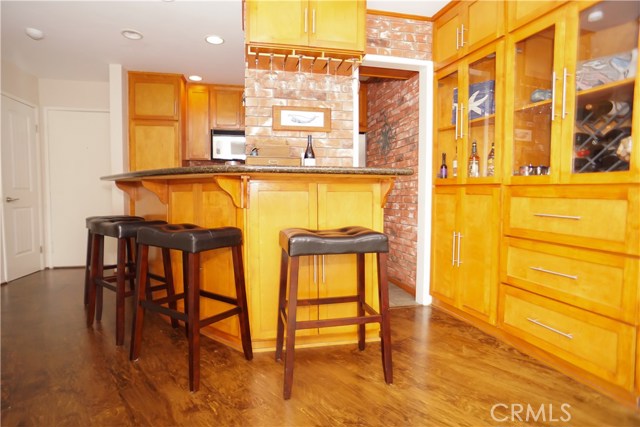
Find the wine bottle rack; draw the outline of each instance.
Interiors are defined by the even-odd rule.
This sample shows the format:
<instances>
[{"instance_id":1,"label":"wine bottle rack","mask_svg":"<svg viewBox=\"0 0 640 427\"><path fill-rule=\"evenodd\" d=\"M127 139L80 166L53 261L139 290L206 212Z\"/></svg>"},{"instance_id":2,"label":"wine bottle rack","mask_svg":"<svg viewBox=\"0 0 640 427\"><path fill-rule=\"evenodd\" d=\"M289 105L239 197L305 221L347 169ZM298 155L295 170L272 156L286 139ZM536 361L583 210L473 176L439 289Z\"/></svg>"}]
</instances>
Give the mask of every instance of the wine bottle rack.
<instances>
[{"instance_id":1,"label":"wine bottle rack","mask_svg":"<svg viewBox=\"0 0 640 427\"><path fill-rule=\"evenodd\" d=\"M583 134L588 136L578 143L574 140L574 173L625 171L629 170L629 163L617 157L613 159L616 154L616 150L622 139L629 135L625 130L629 123L633 109L629 108L625 115L597 116L591 111L582 118L576 120L576 128ZM576 153L589 153L581 157Z\"/></svg>"}]
</instances>

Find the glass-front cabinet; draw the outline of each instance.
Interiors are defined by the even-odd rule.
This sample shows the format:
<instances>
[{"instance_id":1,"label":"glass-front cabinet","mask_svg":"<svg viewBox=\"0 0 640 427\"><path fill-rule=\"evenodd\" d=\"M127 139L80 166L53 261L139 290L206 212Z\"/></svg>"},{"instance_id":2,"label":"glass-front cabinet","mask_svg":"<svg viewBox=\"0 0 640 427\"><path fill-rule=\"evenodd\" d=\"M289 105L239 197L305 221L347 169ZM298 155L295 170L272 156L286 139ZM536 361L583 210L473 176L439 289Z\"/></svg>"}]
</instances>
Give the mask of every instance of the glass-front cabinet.
<instances>
[{"instance_id":1,"label":"glass-front cabinet","mask_svg":"<svg viewBox=\"0 0 640 427\"><path fill-rule=\"evenodd\" d=\"M633 115L637 89L638 45L640 2L616 1L599 2L573 2L511 33L507 38L506 69L506 143L508 151L505 161L510 183L595 183L628 182L638 179L638 153L632 151L633 139L638 146L638 115Z\"/></svg>"},{"instance_id":2,"label":"glass-front cabinet","mask_svg":"<svg viewBox=\"0 0 640 427\"><path fill-rule=\"evenodd\" d=\"M434 155L434 176L436 184L487 183L498 182L501 174L502 144L502 115L498 112L502 107L502 88L496 83L502 75L504 42L500 41L475 52L459 62L438 71L436 78L435 132Z\"/></svg>"}]
</instances>

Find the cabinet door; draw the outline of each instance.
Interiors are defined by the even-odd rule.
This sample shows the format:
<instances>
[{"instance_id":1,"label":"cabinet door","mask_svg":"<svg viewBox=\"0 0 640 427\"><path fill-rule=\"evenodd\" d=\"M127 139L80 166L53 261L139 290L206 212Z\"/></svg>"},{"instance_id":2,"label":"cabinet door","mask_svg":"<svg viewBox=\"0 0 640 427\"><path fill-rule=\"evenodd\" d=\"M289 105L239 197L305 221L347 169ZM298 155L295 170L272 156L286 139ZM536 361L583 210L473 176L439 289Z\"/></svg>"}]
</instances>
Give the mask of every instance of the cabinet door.
<instances>
[{"instance_id":1,"label":"cabinet door","mask_svg":"<svg viewBox=\"0 0 640 427\"><path fill-rule=\"evenodd\" d=\"M252 337L254 341L265 341L261 346L272 346L276 336L281 250L279 243L279 230L292 227L317 228L317 189L315 183L298 183L294 181L265 181L253 180L249 185L249 206L247 213L246 253L251 262L247 264L249 303L253 315L250 319ZM302 257L300 261L299 289L298 293L301 298L317 298L317 288L311 286L312 268L311 257ZM301 307L298 311L298 320L308 320L317 316L317 308ZM316 334L317 330L307 330L296 333L301 336ZM259 318L255 313L261 313Z\"/></svg>"},{"instance_id":2,"label":"cabinet door","mask_svg":"<svg viewBox=\"0 0 640 427\"><path fill-rule=\"evenodd\" d=\"M435 120L435 129L433 165L434 176L436 184L455 183L462 179L461 172L459 168L464 154L461 150L464 145L462 144L460 104L457 99L467 96L459 93L461 88L466 92L458 65L454 65L438 71L436 78ZM447 163L447 178L443 177L440 171L443 158Z\"/></svg>"},{"instance_id":3,"label":"cabinet door","mask_svg":"<svg viewBox=\"0 0 640 427\"><path fill-rule=\"evenodd\" d=\"M460 264L459 282L460 302L460 308L467 312L480 318L486 322L495 324L496 316L498 273L500 226L500 187L476 186L466 186L461 201L461 212L459 220L459 228L461 235L459 240Z\"/></svg>"},{"instance_id":4,"label":"cabinet door","mask_svg":"<svg viewBox=\"0 0 640 427\"><path fill-rule=\"evenodd\" d=\"M179 121L141 120L130 121L129 136L129 151L130 171L164 168L178 167L181 165L180 138L181 133Z\"/></svg>"},{"instance_id":5,"label":"cabinet door","mask_svg":"<svg viewBox=\"0 0 640 427\"><path fill-rule=\"evenodd\" d=\"M431 295L451 305L456 305L456 290L458 266L457 261L460 255L458 243L459 238L457 232L456 223L457 213L458 187L436 187L433 196L432 237L432 250Z\"/></svg>"},{"instance_id":6,"label":"cabinet door","mask_svg":"<svg viewBox=\"0 0 640 427\"><path fill-rule=\"evenodd\" d=\"M143 119L176 120L180 120L180 108L182 89L184 82L182 76L169 74L162 74L129 72L129 115L130 119Z\"/></svg>"},{"instance_id":7,"label":"cabinet door","mask_svg":"<svg viewBox=\"0 0 640 427\"><path fill-rule=\"evenodd\" d=\"M187 137L185 155L185 159L190 160L211 160L211 147L209 117L209 88L205 85L190 85L187 90Z\"/></svg>"},{"instance_id":8,"label":"cabinet door","mask_svg":"<svg viewBox=\"0 0 640 427\"><path fill-rule=\"evenodd\" d=\"M460 43L460 31L462 24L462 12L461 14L462 4L452 8L447 12L436 20L434 27L434 50L433 54L436 67L440 67L449 63L459 57L459 52L461 48Z\"/></svg>"},{"instance_id":9,"label":"cabinet door","mask_svg":"<svg viewBox=\"0 0 640 427\"><path fill-rule=\"evenodd\" d=\"M563 0L538 0L534 1L528 0L511 0L506 2L507 9L508 31L512 31L524 24L529 22L538 17L567 2Z\"/></svg>"},{"instance_id":10,"label":"cabinet door","mask_svg":"<svg viewBox=\"0 0 640 427\"><path fill-rule=\"evenodd\" d=\"M508 152L505 164L510 173L512 183L548 183L557 181L559 173L559 149L563 118L560 113L562 105L562 85L564 50L566 45L565 34L565 9L559 9L538 20L519 29L507 37L506 88L506 107L505 140Z\"/></svg>"},{"instance_id":11,"label":"cabinet door","mask_svg":"<svg viewBox=\"0 0 640 427\"><path fill-rule=\"evenodd\" d=\"M635 109L638 97L636 93L636 71L638 67L638 57L637 53L640 15L640 2L602 2L579 11L580 4L571 4L568 10L567 40L574 41L568 45L564 77L566 99L561 111L564 122L562 144L562 181L575 183L599 183L628 182L637 181L640 156L640 150L630 150L635 136L634 146L638 146L637 128L640 124Z\"/></svg>"},{"instance_id":12,"label":"cabinet door","mask_svg":"<svg viewBox=\"0 0 640 427\"><path fill-rule=\"evenodd\" d=\"M338 228L353 225L366 227L378 231L383 231L383 210L379 183L336 183L318 184L318 229ZM355 295L357 282L356 255L347 254L345 255L330 255L317 258L318 272L315 277L318 287L319 297ZM377 272L374 255L368 253L365 257L366 265L365 279L366 298L367 302L374 307L378 308L377 283ZM356 315L356 304L349 303L320 306L320 318L350 317ZM352 332L356 331L356 326L342 326L344 327L326 328L320 329L320 334L336 334ZM374 330L377 325L370 325Z\"/></svg>"},{"instance_id":13,"label":"cabinet door","mask_svg":"<svg viewBox=\"0 0 640 427\"><path fill-rule=\"evenodd\" d=\"M465 25L461 30L461 44L470 52L500 37L504 34L504 17L505 1L498 1L477 0L464 2L466 7L465 16Z\"/></svg>"},{"instance_id":14,"label":"cabinet door","mask_svg":"<svg viewBox=\"0 0 640 427\"><path fill-rule=\"evenodd\" d=\"M246 37L247 43L260 43L294 45L307 45L308 39L308 4L306 0L284 1L247 0L247 33Z\"/></svg>"},{"instance_id":15,"label":"cabinet door","mask_svg":"<svg viewBox=\"0 0 640 427\"><path fill-rule=\"evenodd\" d=\"M243 87L232 87L214 86L210 94L210 116L211 128L216 129L244 129L244 108L242 100Z\"/></svg>"},{"instance_id":16,"label":"cabinet door","mask_svg":"<svg viewBox=\"0 0 640 427\"><path fill-rule=\"evenodd\" d=\"M308 26L309 41L307 45L324 49L331 49L365 51L365 22L366 2L361 0L328 1L324 0L310 0L308 13L310 21Z\"/></svg>"}]
</instances>

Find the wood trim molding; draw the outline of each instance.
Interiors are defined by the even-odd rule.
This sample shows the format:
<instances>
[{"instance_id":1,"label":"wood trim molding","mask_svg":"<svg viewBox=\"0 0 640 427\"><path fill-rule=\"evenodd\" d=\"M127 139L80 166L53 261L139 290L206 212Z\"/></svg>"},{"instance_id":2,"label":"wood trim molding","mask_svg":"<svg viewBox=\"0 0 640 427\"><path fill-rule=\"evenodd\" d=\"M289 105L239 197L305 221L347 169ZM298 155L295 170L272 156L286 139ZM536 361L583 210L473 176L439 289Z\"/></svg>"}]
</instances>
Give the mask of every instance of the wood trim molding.
<instances>
[{"instance_id":1,"label":"wood trim molding","mask_svg":"<svg viewBox=\"0 0 640 427\"><path fill-rule=\"evenodd\" d=\"M366 13L373 15L386 16L398 18L416 20L430 22L434 21L434 17L428 17L417 15L405 14L392 12L375 10L367 9Z\"/></svg>"}]
</instances>

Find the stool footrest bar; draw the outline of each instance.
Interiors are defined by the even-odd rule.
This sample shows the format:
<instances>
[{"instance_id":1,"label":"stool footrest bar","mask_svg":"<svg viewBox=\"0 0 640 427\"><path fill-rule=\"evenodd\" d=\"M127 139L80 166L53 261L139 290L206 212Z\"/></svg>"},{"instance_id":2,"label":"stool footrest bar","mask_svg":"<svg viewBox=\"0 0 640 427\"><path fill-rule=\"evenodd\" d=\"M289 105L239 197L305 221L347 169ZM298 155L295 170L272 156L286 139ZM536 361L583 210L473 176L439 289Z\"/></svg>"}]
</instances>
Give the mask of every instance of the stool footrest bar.
<instances>
[{"instance_id":1,"label":"stool footrest bar","mask_svg":"<svg viewBox=\"0 0 640 427\"><path fill-rule=\"evenodd\" d=\"M222 295L205 290L200 289L200 296L201 296L230 304L235 305L237 305L237 299L230 297Z\"/></svg>"},{"instance_id":2,"label":"stool footrest bar","mask_svg":"<svg viewBox=\"0 0 640 427\"><path fill-rule=\"evenodd\" d=\"M200 320L200 328L219 321L232 316L241 313L241 309L238 307L234 307L234 308L207 318Z\"/></svg>"},{"instance_id":3,"label":"stool footrest bar","mask_svg":"<svg viewBox=\"0 0 640 427\"><path fill-rule=\"evenodd\" d=\"M309 329L314 328L338 326L353 325L357 325L369 323L380 323L382 319L380 315L374 315L370 316L366 316L342 318L313 320L305 321L297 321L295 327L296 330L301 329Z\"/></svg>"},{"instance_id":4,"label":"stool footrest bar","mask_svg":"<svg viewBox=\"0 0 640 427\"><path fill-rule=\"evenodd\" d=\"M164 314L176 319L181 320L187 322L187 315L184 313L166 307L160 306L155 302L143 300L139 303L146 309Z\"/></svg>"}]
</instances>

